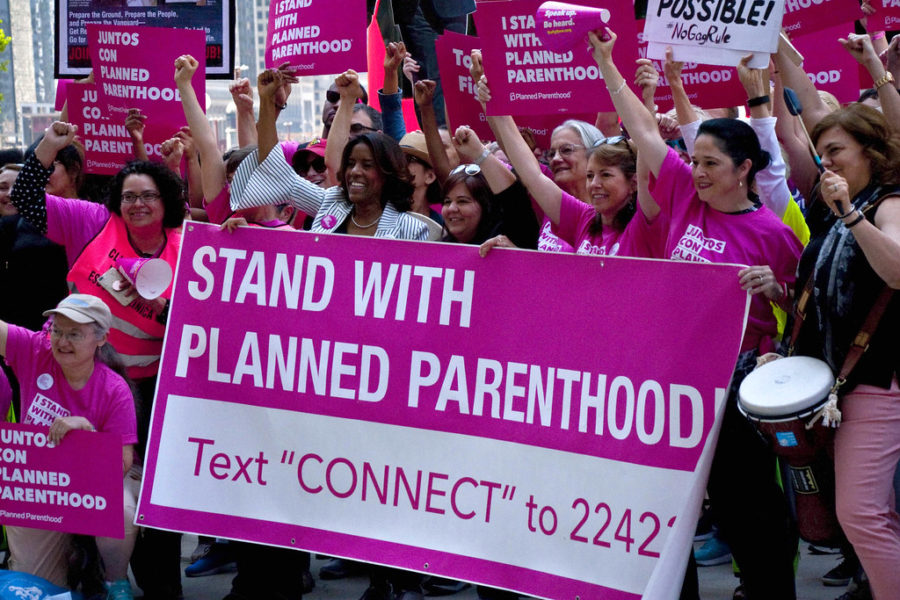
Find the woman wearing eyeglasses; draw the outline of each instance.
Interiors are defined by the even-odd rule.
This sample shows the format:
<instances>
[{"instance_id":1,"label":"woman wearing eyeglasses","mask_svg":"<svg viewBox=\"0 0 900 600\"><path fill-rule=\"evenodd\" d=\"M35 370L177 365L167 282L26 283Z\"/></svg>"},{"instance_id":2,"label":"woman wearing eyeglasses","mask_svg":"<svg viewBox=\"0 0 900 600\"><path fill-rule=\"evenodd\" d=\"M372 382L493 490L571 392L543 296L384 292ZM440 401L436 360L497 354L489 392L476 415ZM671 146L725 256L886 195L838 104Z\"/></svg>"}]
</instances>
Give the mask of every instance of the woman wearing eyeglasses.
<instances>
[{"instance_id":1,"label":"woman wearing eyeglasses","mask_svg":"<svg viewBox=\"0 0 900 600\"><path fill-rule=\"evenodd\" d=\"M128 384L119 373L118 357L106 342L112 318L109 308L98 297L82 294L71 294L43 315L51 318L50 335L0 321L0 353L11 367L21 386L21 423L48 427L48 438L65 452L65 435L74 430L99 431L121 436L123 475L131 470L137 437L134 400ZM8 526L7 531L11 553L10 568L40 576L59 586L67 586L68 561L72 546L72 535L63 532ZM125 517L125 535L123 539L95 538L104 566L108 589L106 599L123 600L132 598L131 587L127 576L128 562L138 533L133 521L140 481L126 476L124 489ZM5 414L8 407L0 405L0 414Z\"/></svg>"},{"instance_id":2,"label":"woman wearing eyeglasses","mask_svg":"<svg viewBox=\"0 0 900 600\"><path fill-rule=\"evenodd\" d=\"M258 85L260 100L259 120L257 124L259 149L240 164L233 180L231 205L234 210L270 204L290 204L307 214L315 216L310 230L314 232L346 233L356 235L403 239L428 240L429 232L427 225L408 214L412 187L405 160L397 142L379 132L365 133L349 140L341 152L337 175L338 185L324 190L299 176L272 150L277 144L276 113L272 96L285 83L285 75L276 69L260 73ZM352 102L345 99L358 97L361 93L356 73L349 71L337 78L342 100L331 129L332 134L349 131ZM332 152L332 143L328 142L326 153Z\"/></svg>"},{"instance_id":3,"label":"woman wearing eyeglasses","mask_svg":"<svg viewBox=\"0 0 900 600\"><path fill-rule=\"evenodd\" d=\"M751 294L749 316L709 477L708 490L723 534L740 568L748 598L795 598L793 564L797 546L796 529L791 524L788 504L775 479L775 456L737 409L736 396L741 379L756 365L756 356L773 348L777 328L770 301L790 311L791 301L786 290L792 287L802 246L789 228L750 191L756 173L770 162L751 126L735 119L712 119L701 124L693 148L693 166L686 165L661 138L656 121L626 83L610 56L617 36L607 28L608 41L600 41L599 32L589 34L593 53L616 108L651 175L649 196L641 205L642 219L667 225L657 231L663 238L664 258L697 262L722 262L752 265L738 271L738 284Z\"/></svg>"},{"instance_id":4,"label":"woman wearing eyeglasses","mask_svg":"<svg viewBox=\"0 0 900 600\"><path fill-rule=\"evenodd\" d=\"M121 355L127 374L136 384L141 453L146 440L171 293L171 285L157 300L149 301L139 297L133 288L115 274L119 258L161 258L175 270L181 238L181 227L185 213L185 195L181 178L159 163L133 161L113 177L106 205L80 200L64 200L44 192L56 152L76 138L77 126L57 121L49 127L34 154L26 160L12 193L12 201L22 215L51 240L64 246L69 266L67 280L70 292L91 294L100 298L110 310L113 317L109 332L109 343ZM136 569L139 584L149 596L174 599L180 595L180 536L166 532L154 532L146 538L167 538L165 549L155 551L153 574Z\"/></svg>"}]
</instances>

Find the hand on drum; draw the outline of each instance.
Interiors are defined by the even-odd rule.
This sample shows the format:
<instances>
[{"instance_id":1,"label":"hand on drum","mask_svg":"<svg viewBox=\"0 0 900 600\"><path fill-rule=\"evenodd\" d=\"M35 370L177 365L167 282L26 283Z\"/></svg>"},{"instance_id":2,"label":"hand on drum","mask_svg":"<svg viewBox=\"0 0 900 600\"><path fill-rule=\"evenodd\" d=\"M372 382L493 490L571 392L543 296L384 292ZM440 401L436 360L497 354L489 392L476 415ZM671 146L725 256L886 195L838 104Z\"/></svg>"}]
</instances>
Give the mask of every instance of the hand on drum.
<instances>
[{"instance_id":1,"label":"hand on drum","mask_svg":"<svg viewBox=\"0 0 900 600\"><path fill-rule=\"evenodd\" d=\"M739 271L739 281L742 289L746 290L752 295L763 293L770 300L777 301L781 299L785 292L784 288L777 280L771 268L767 265L761 265L748 267Z\"/></svg>"}]
</instances>

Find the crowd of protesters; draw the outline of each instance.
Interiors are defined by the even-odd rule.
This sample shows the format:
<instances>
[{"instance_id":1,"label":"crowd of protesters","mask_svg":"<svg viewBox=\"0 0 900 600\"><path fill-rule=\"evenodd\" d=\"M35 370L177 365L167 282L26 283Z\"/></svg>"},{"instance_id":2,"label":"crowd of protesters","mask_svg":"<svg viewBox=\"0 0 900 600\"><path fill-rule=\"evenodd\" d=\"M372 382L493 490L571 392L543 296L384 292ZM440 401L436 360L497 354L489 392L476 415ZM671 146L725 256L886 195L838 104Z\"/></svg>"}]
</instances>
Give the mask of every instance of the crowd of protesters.
<instances>
[{"instance_id":1,"label":"crowd of protesters","mask_svg":"<svg viewBox=\"0 0 900 600\"><path fill-rule=\"evenodd\" d=\"M57 441L73 428L122 434L127 536L120 541L8 527L9 566L98 598L133 598L128 566L147 600L175 600L181 596L180 534L131 526L171 294L143 301L127 282L104 283L99 275L115 272L118 258L161 258L176 267L183 220L209 221L229 230L242 226L477 245L486 261L498 247L595 255L743 264L734 284L747 291L752 301L707 487L718 538L729 547L741 579L734 598L792 600L799 539L789 491L779 480L775 452L738 408L737 387L754 368L792 346L796 353L821 359L837 374L877 298L900 286L900 98L900 37L889 43L883 33L849 35L839 41L876 82L858 101L842 106L827 102L801 68L780 50L766 69L751 68L747 57L736 67L749 107L703 110L692 104L681 82L682 65L668 56L663 69L676 106L671 114L658 114L652 100L660 76L647 58L617 65L612 56L617 32L608 29L589 34L591 49L616 113L598 113L596 123L560 119L547 148L538 147L525 119L488 117L495 141L485 144L466 123L448 131L437 73L424 31L463 30L470 7L426 15L420 9L401 24L407 44L393 42L385 49L385 88L377 91L383 113L368 105L369 95L352 69L338 75L323 102L322 137L301 144L282 142L277 121L299 76L288 64L262 72L255 84L259 112L255 115L252 83L242 78L233 83L240 146L222 154L191 85L199 63L189 54L177 58L174 76L188 125L163 144L164 164L139 156L112 178L86 177L77 127L60 119L23 156L0 167L0 352L0 409L9 420L47 426ZM883 317L839 395L843 419L834 439L836 511L842 529L846 598L888 600L900 589L900 521L894 505L893 481L900 451L900 299L888 295ZM203 575L235 561L238 570L228 599L298 599L314 585L308 553L202 537L187 576ZM318 575L325 579L366 572L371 581L361 598L414 600L426 593L454 593L462 584L334 558ZM418 123L404 123L397 74L402 70L412 80ZM490 103L491 90L480 52L474 51L471 65L479 100ZM681 598L700 598L693 554L688 563ZM57 387L39 389L53 400L35 406L35 376L52 373ZM126 124L136 142L152 123L133 110ZM780 91L790 87L804 104L802 116L792 115ZM715 242L687 255L683 242L698 232ZM790 340L795 304L806 296L805 319ZM478 587L480 598L516 598L514 593ZM818 169L803 128L822 161Z\"/></svg>"}]
</instances>

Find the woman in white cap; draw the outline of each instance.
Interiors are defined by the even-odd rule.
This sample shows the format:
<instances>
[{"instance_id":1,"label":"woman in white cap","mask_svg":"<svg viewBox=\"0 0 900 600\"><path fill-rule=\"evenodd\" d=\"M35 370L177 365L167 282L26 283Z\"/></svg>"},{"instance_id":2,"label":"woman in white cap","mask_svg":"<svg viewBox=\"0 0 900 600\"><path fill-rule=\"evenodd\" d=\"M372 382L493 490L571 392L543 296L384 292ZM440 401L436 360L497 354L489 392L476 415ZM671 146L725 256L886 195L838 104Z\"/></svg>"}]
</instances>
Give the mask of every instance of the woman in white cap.
<instances>
[{"instance_id":1,"label":"woman in white cap","mask_svg":"<svg viewBox=\"0 0 900 600\"><path fill-rule=\"evenodd\" d=\"M43 315L52 317L49 332L36 332L0 321L0 353L7 361L20 382L22 423L49 427L49 439L56 444L65 443L64 437L72 430L99 431L121 435L122 442L122 461L123 475L131 471L137 432L134 402L131 388L121 374L123 364L107 341L112 318L109 308L97 297L84 294L71 294ZM7 527L12 569L37 575L64 587L67 582L68 557L72 536L67 533L20 527ZM127 575L128 563L138 530L132 523L140 482L138 475L125 477L125 539L95 538L105 566L109 600L131 599L132 595ZM9 407L0 406L0 414Z\"/></svg>"}]
</instances>

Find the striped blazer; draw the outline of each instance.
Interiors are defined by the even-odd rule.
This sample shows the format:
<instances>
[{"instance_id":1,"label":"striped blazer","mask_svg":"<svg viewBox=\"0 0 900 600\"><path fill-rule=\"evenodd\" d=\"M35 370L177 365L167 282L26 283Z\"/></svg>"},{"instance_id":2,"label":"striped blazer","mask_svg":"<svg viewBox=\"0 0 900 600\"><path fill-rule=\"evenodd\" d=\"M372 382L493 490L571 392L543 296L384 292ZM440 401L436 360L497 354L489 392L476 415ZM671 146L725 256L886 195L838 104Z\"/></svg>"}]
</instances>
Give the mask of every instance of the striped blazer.
<instances>
[{"instance_id":1,"label":"striped blazer","mask_svg":"<svg viewBox=\"0 0 900 600\"><path fill-rule=\"evenodd\" d=\"M309 182L296 174L284 159L283 155L276 147L261 165L258 161L258 151L254 151L241 162L232 181L230 201L232 210L268 205L290 204L309 215L315 215L310 232L333 233L349 216L353 206L346 197L343 189L339 186L324 189ZM390 202L386 203L374 237L427 241L430 233L426 225L408 214L399 212Z\"/></svg>"}]
</instances>

